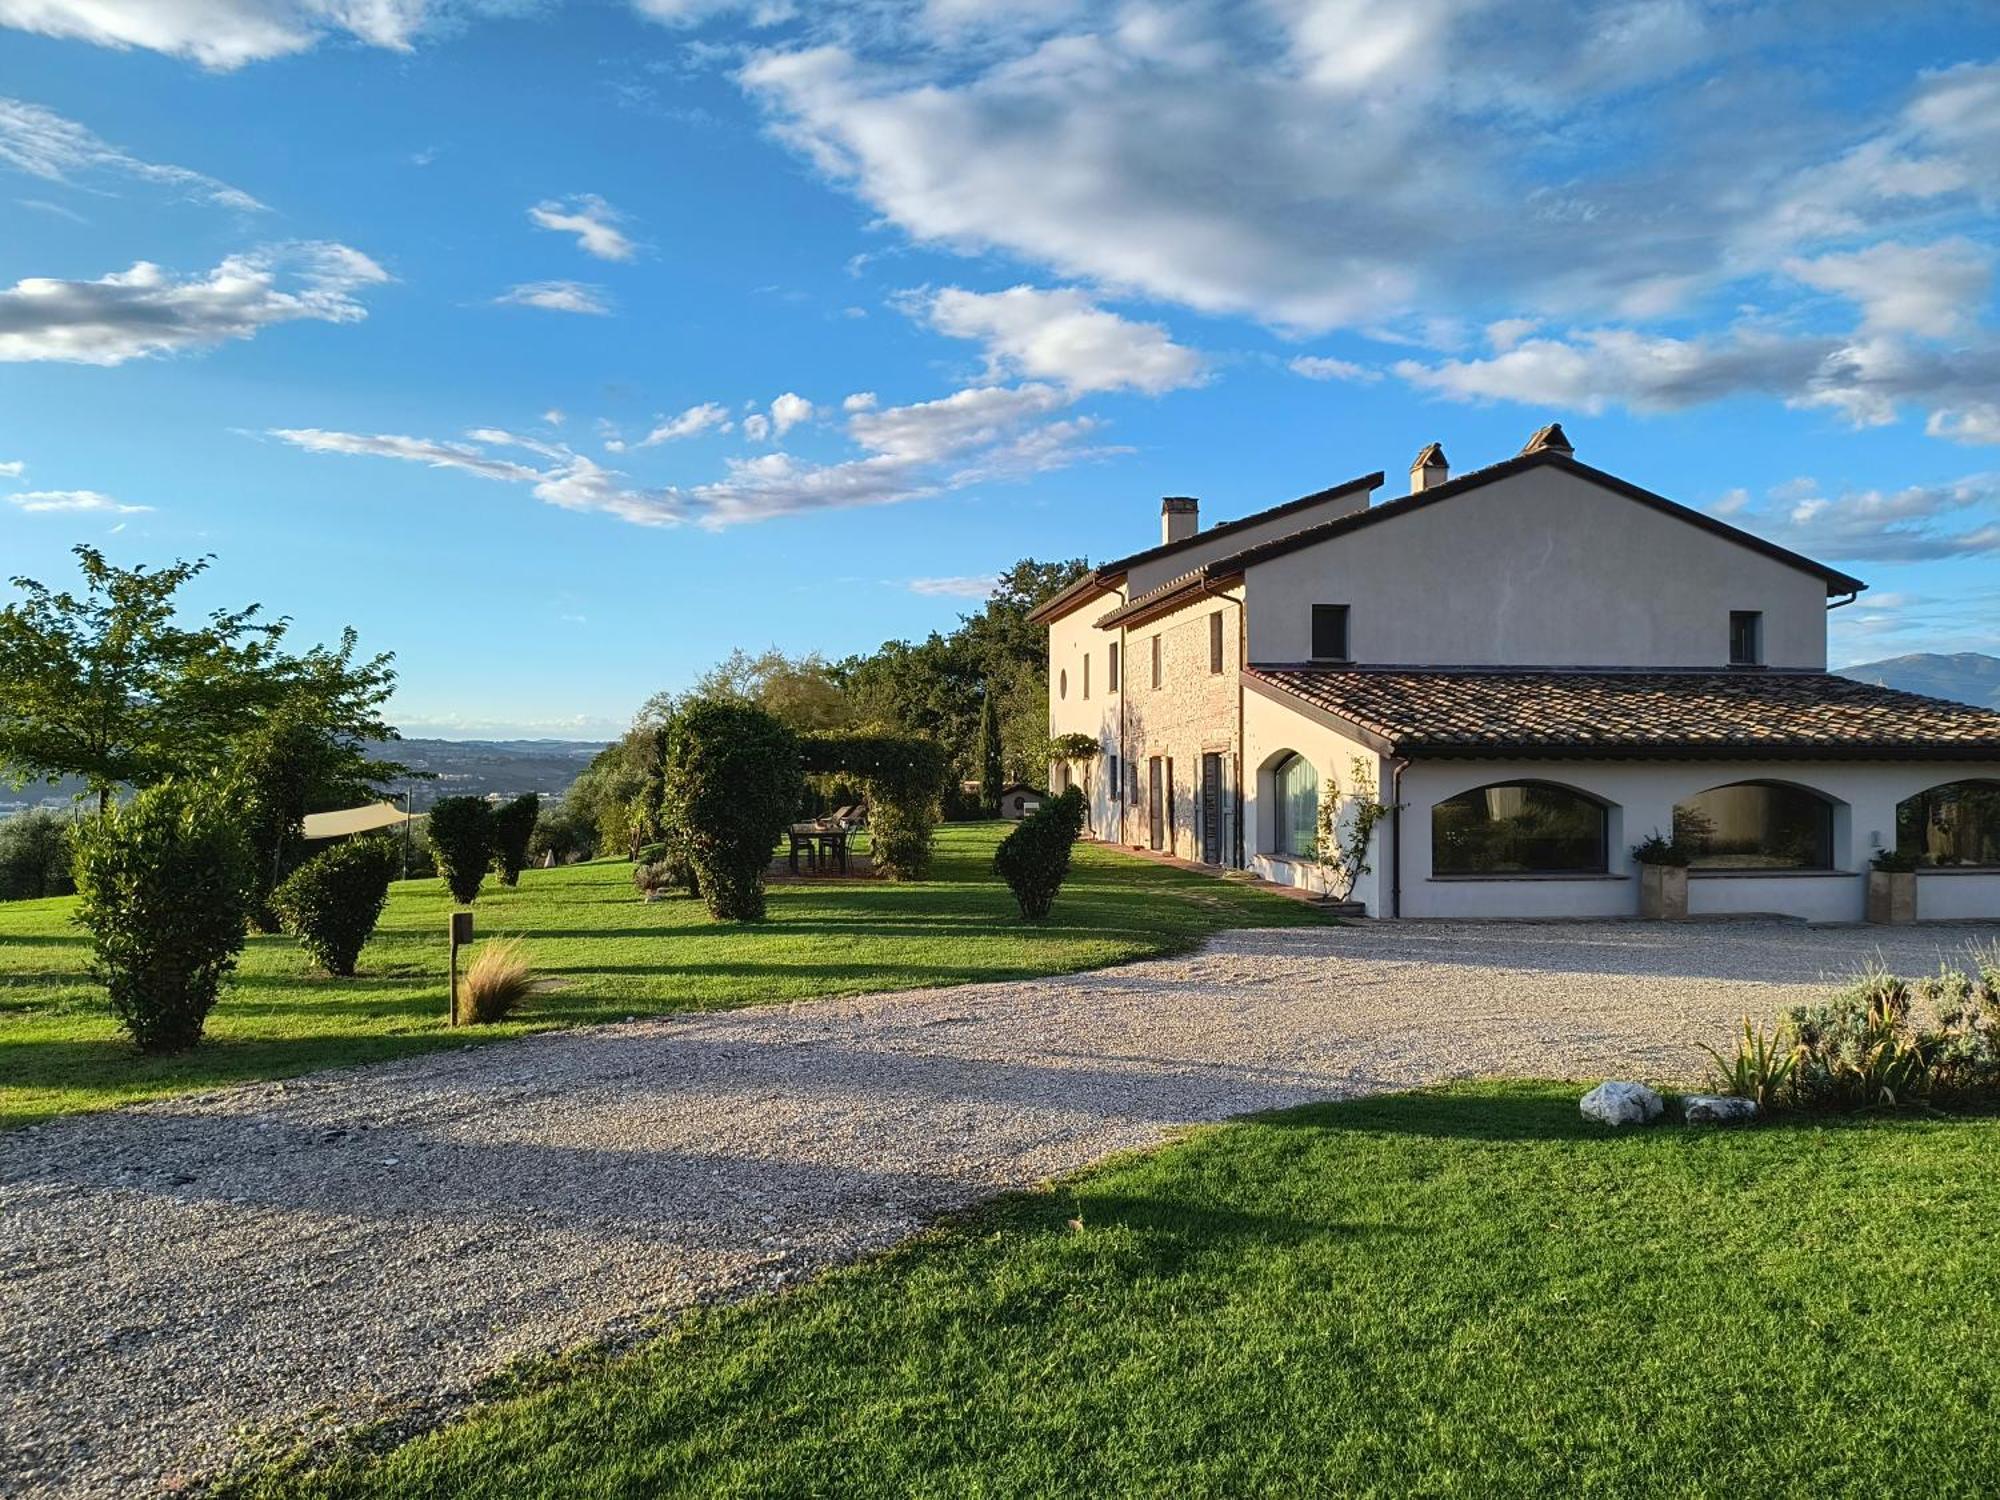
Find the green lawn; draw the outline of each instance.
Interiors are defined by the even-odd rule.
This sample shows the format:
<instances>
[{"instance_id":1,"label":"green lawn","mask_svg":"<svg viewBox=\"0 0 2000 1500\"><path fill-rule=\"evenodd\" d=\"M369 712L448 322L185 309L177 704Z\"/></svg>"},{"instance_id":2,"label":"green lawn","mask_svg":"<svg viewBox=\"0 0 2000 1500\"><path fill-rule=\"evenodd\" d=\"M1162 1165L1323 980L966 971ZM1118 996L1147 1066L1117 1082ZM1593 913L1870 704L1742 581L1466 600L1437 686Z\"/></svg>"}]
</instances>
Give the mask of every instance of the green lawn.
<instances>
[{"instance_id":1,"label":"green lawn","mask_svg":"<svg viewBox=\"0 0 2000 1500\"><path fill-rule=\"evenodd\" d=\"M245 1486L258 1497L1036 1496L1075 1495L1685 1496L1990 1495L2000 1490L2000 1294L1991 1227L2000 1220L2000 1120L1868 1117L1717 1133L1667 1126L1617 1136L1578 1121L1575 1087L1505 1083L1326 1106L1208 1130L1179 1147L1114 1164L1049 1192L1011 1197L892 1254L778 1297L699 1314L636 1354L545 1370L530 1388L378 1458L348 1457L314 1470L268 1471Z\"/></svg>"},{"instance_id":2,"label":"green lawn","mask_svg":"<svg viewBox=\"0 0 2000 1500\"><path fill-rule=\"evenodd\" d=\"M659 1012L741 1006L839 994L1069 972L1185 950L1218 928L1321 921L1311 907L1266 892L1083 845L1050 921L1024 925L989 863L1004 824L942 827L934 878L920 883L783 884L772 887L769 922L751 927L715 923L692 901L640 902L621 861L526 873L514 891L490 879L475 908L479 933L521 937L539 973L560 983L516 1023L454 1032L445 1027L447 895L440 880L400 883L353 980L320 977L288 936L252 937L236 984L211 1015L204 1045L182 1058L149 1059L131 1049L87 975L87 938L69 922L69 899L0 904L0 1126L244 1080L282 1076L545 1029Z\"/></svg>"}]
</instances>

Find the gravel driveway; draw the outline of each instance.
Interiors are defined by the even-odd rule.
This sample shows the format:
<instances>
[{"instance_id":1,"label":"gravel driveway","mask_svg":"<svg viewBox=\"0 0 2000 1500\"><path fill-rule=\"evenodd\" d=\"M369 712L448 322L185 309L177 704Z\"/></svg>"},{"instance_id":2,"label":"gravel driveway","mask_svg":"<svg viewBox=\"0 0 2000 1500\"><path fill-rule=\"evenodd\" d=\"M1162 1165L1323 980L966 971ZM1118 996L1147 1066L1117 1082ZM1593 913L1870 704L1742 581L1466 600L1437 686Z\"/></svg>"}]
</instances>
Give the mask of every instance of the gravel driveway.
<instances>
[{"instance_id":1,"label":"gravel driveway","mask_svg":"<svg viewBox=\"0 0 2000 1500\"><path fill-rule=\"evenodd\" d=\"M142 1106L0 1135L0 1494L130 1495L226 1464L250 1432L280 1439L379 1416L448 1410L478 1376L515 1357L624 1333L699 1298L763 1290L901 1237L942 1212L1160 1139L1176 1126L1302 1101L1488 1074L1687 1078L1698 1070L1697 1040L1716 1040L1745 1010L1763 1017L1877 953L1909 973L2000 929L1847 930L1755 923L1690 926L1423 924L1230 933L1199 954L1068 978L916 992L628 1023Z\"/></svg>"}]
</instances>

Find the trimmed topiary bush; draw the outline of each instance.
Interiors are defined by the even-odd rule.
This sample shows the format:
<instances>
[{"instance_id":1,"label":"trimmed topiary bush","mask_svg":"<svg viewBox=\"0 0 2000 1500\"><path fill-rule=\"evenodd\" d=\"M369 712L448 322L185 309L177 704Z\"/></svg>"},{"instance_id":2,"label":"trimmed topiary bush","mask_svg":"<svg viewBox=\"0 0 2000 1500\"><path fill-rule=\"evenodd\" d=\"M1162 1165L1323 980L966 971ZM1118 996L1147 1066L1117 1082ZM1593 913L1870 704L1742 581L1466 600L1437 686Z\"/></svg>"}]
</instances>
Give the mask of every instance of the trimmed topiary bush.
<instances>
[{"instance_id":1,"label":"trimmed topiary bush","mask_svg":"<svg viewBox=\"0 0 2000 1500\"><path fill-rule=\"evenodd\" d=\"M427 834L438 872L445 880L456 903L469 906L476 899L493 854L493 821L490 806L480 798L459 796L442 799L431 808L427 823Z\"/></svg>"},{"instance_id":2,"label":"trimmed topiary bush","mask_svg":"<svg viewBox=\"0 0 2000 1500\"><path fill-rule=\"evenodd\" d=\"M798 812L804 795L797 739L789 729L763 710L742 703L705 699L688 704L672 723L664 797L665 820L678 834L710 913L721 919L751 921L762 919L765 908L764 876L776 842Z\"/></svg>"},{"instance_id":3,"label":"trimmed topiary bush","mask_svg":"<svg viewBox=\"0 0 2000 1500\"><path fill-rule=\"evenodd\" d=\"M527 863L530 843L535 831L540 811L540 796L529 792L491 811L494 865L504 885L511 887L517 885L520 872Z\"/></svg>"},{"instance_id":4,"label":"trimmed topiary bush","mask_svg":"<svg viewBox=\"0 0 2000 1500\"><path fill-rule=\"evenodd\" d=\"M316 962L330 974L343 977L353 976L360 951L376 926L402 862L401 852L386 839L375 837L342 842L309 859L282 882L273 894L273 904L287 927Z\"/></svg>"},{"instance_id":5,"label":"trimmed topiary bush","mask_svg":"<svg viewBox=\"0 0 2000 1500\"><path fill-rule=\"evenodd\" d=\"M254 886L251 850L228 797L217 784L168 780L147 789L76 830L77 922L91 934L96 977L105 985L113 1011L144 1053L173 1053L194 1046L246 939Z\"/></svg>"},{"instance_id":6,"label":"trimmed topiary bush","mask_svg":"<svg viewBox=\"0 0 2000 1500\"><path fill-rule=\"evenodd\" d=\"M1080 789L1073 786L1028 816L1002 840L995 853L994 866L1015 896L1023 918L1039 921L1047 916L1068 872L1072 847L1084 827L1085 805Z\"/></svg>"}]
</instances>

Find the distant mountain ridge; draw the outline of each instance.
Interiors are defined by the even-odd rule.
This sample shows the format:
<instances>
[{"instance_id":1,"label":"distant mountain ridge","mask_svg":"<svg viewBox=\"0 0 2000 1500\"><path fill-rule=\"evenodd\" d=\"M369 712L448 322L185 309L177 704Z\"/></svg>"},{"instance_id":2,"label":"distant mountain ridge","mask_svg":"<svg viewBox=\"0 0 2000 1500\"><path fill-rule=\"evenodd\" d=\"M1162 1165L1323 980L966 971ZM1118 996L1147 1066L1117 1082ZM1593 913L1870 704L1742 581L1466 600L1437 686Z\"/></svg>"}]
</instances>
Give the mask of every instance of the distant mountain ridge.
<instances>
[{"instance_id":1,"label":"distant mountain ridge","mask_svg":"<svg viewBox=\"0 0 2000 1500\"><path fill-rule=\"evenodd\" d=\"M1926 696L1968 703L1983 708L2000 709L2000 657L1978 652L1951 653L1917 653L1839 668L1840 676Z\"/></svg>"}]
</instances>

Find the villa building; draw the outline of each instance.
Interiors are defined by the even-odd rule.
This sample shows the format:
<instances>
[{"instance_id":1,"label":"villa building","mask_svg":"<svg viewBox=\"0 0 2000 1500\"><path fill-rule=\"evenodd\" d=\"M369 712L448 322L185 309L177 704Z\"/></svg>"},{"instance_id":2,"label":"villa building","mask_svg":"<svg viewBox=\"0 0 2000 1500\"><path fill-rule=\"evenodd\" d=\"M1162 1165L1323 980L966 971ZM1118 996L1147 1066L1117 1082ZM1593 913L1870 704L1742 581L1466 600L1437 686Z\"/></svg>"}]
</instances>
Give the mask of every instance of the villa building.
<instances>
[{"instance_id":1,"label":"villa building","mask_svg":"<svg viewBox=\"0 0 2000 1500\"><path fill-rule=\"evenodd\" d=\"M1055 769L1054 787L1083 786L1095 836L1302 886L1321 883L1312 855L1322 786L1348 796L1371 781L1388 805L1354 895L1372 915L1418 917L1624 916L1639 906L1631 846L1657 830L1690 849L1689 910L1861 920L1871 858L1897 848L1921 860L1919 913L1926 918L2000 917L2000 713L1862 684L1827 672L1827 614L1864 590L1863 581L1579 461L1559 426L1547 427L1509 460L1453 478L1436 443L1417 455L1408 495L1371 505L1380 471L1202 531L1194 498L1163 500L1160 544L1096 568L1034 613L1049 632L1050 732L1094 737L1098 759Z\"/></svg>"}]
</instances>

